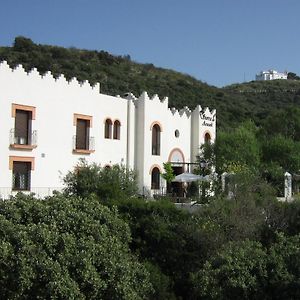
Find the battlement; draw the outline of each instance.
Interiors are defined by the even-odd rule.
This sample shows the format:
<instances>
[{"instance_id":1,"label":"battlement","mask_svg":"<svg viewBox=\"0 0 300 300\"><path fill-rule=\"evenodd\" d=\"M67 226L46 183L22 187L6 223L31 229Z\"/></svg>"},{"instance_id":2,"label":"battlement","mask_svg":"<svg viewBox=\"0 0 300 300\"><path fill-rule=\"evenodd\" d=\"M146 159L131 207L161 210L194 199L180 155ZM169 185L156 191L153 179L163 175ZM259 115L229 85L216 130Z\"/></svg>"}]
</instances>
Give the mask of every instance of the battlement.
<instances>
[{"instance_id":1,"label":"battlement","mask_svg":"<svg viewBox=\"0 0 300 300\"><path fill-rule=\"evenodd\" d=\"M30 69L32 70L26 71L23 66L24 65L19 64L12 68L5 60L0 62L0 72L8 72L17 74L25 78L29 78L33 80L42 80L55 83L55 84L64 85L67 87L78 88L92 91L93 92L100 93L100 83L96 83L95 85L91 85L89 81L86 80L81 82L76 78L74 77L68 80L63 73L57 76L53 75L51 71L48 71L42 74L35 68ZM195 113L199 114L200 118L209 118L214 121L216 114L216 109L211 110L205 106L204 110L199 104L193 111L188 107L186 106L179 110L173 107L168 109L169 101L168 96L161 99L155 93L151 98L146 91L143 91L139 97L137 97L133 94L129 92L122 96L118 95L114 98L119 99L124 98L128 100L132 100L136 107L140 103L144 103L148 101L154 103L158 105L163 105L163 107L169 110L174 117L177 113L181 117L185 116L188 118Z\"/></svg>"},{"instance_id":2,"label":"battlement","mask_svg":"<svg viewBox=\"0 0 300 300\"><path fill-rule=\"evenodd\" d=\"M195 109L194 109L192 113L195 114L199 115L201 119L203 119L208 118L212 120L210 121L214 121L216 117L216 109L213 109L211 110L207 107L202 108L201 105L197 105Z\"/></svg>"},{"instance_id":3,"label":"battlement","mask_svg":"<svg viewBox=\"0 0 300 300\"><path fill-rule=\"evenodd\" d=\"M42 80L46 80L55 82L59 84L63 84L77 88L85 88L100 93L100 83L96 83L95 85L92 85L86 80L82 82L78 80L78 79L74 77L69 80L67 80L64 74L60 74L59 76L54 76L51 71L48 71L42 74L35 68L30 69L32 70L26 71L24 68L22 64L19 64L14 67L11 67L5 60L0 62L0 72L8 72L15 73L21 76L26 76L31 78L29 79Z\"/></svg>"},{"instance_id":4,"label":"battlement","mask_svg":"<svg viewBox=\"0 0 300 300\"><path fill-rule=\"evenodd\" d=\"M153 95L151 99L146 91L143 91L141 95L135 100L140 101L151 101L163 104L168 106L168 97L164 97L163 99L160 99L158 95L156 94Z\"/></svg>"}]
</instances>

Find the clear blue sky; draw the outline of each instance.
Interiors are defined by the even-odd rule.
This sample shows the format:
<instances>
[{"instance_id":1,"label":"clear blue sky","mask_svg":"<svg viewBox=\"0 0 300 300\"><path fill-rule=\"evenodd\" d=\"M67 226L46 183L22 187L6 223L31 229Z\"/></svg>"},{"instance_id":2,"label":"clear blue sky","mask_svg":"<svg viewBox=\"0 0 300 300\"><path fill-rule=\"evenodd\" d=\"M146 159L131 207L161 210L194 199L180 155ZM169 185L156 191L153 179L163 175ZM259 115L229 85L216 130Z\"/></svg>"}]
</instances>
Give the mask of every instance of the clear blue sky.
<instances>
[{"instance_id":1,"label":"clear blue sky","mask_svg":"<svg viewBox=\"0 0 300 300\"><path fill-rule=\"evenodd\" d=\"M117 55L130 55L133 60L144 63L152 63L157 66L172 69L189 74L212 85L221 86L233 83L253 80L258 71L271 68L281 71L287 70L300 74L300 0L294 0L0 0L0 46L11 46L16 36L22 35L32 39L36 43L97 50L104 50Z\"/></svg>"}]
</instances>

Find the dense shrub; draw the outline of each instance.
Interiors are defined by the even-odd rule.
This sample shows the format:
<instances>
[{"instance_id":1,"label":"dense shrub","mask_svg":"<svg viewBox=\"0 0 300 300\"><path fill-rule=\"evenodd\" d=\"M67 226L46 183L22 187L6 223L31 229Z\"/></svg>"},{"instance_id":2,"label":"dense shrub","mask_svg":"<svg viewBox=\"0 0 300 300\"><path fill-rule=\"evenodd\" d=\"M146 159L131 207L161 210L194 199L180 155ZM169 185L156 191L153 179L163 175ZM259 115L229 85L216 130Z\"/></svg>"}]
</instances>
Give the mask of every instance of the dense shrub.
<instances>
[{"instance_id":1,"label":"dense shrub","mask_svg":"<svg viewBox=\"0 0 300 300\"><path fill-rule=\"evenodd\" d=\"M148 272L144 268L130 252L128 245L130 241L130 233L127 224L119 218L117 213L101 205L95 197L91 196L85 199L74 197L67 198L61 195L57 195L44 201L24 196L18 196L12 200L0 203L0 299L139 299L145 299L151 291Z\"/></svg>"},{"instance_id":2,"label":"dense shrub","mask_svg":"<svg viewBox=\"0 0 300 300\"><path fill-rule=\"evenodd\" d=\"M101 200L117 199L135 196L137 193L137 188L136 173L133 171L128 169L121 165L113 165L111 168L103 167L95 163L89 165L85 160L81 160L74 169L67 174L64 179L64 182L66 186L65 193L69 195L75 195L83 197L87 197L91 194L96 194Z\"/></svg>"}]
</instances>

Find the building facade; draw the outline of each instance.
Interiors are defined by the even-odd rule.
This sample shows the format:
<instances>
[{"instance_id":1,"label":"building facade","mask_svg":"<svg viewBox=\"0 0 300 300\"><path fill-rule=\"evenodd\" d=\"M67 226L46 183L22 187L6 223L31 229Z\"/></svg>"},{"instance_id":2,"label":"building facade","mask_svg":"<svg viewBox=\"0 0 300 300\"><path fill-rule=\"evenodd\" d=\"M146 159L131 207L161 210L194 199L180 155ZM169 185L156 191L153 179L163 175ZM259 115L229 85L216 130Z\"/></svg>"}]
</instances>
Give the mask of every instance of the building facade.
<instances>
[{"instance_id":1,"label":"building facade","mask_svg":"<svg viewBox=\"0 0 300 300\"><path fill-rule=\"evenodd\" d=\"M256 74L256 81L265 81L269 80L284 79L286 80L288 75L287 72L284 72L282 73L275 70L270 70L266 71L261 71L260 73Z\"/></svg>"},{"instance_id":2,"label":"building facade","mask_svg":"<svg viewBox=\"0 0 300 300\"><path fill-rule=\"evenodd\" d=\"M214 141L216 134L216 111L198 106L192 111L186 107L180 110L168 107L168 98L161 99L156 95L150 98L145 91L137 98L130 93L124 97L101 94L99 84L92 86L87 82L80 83L74 78L68 81L63 75L55 79L50 72L40 75L35 68L27 73L21 65L11 68L5 61L0 64L0 101L1 105L0 116L1 123L0 148L0 197L4 198L18 191L33 192L42 197L50 194L55 190L60 190L63 186L62 178L83 158L90 163L94 162L106 167L116 164L122 164L137 171L140 192L150 195L167 185L160 175L163 171L163 163L171 161L177 173L187 171L185 166L196 161L200 146L207 140Z\"/></svg>"}]
</instances>

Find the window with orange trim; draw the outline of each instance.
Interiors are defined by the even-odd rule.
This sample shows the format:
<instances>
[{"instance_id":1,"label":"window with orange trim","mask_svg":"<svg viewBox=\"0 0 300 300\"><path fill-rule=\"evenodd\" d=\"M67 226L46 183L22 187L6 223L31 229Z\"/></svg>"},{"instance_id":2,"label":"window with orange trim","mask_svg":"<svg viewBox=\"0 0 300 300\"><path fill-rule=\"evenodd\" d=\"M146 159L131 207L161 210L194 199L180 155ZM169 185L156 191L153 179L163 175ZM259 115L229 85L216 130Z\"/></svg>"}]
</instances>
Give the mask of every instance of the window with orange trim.
<instances>
[{"instance_id":1,"label":"window with orange trim","mask_svg":"<svg viewBox=\"0 0 300 300\"><path fill-rule=\"evenodd\" d=\"M94 137L90 137L90 129L92 126L92 116L85 115L79 114L74 114L74 121L73 125L76 126L76 133L74 137L73 138L73 153L89 154L94 152Z\"/></svg>"},{"instance_id":2,"label":"window with orange trim","mask_svg":"<svg viewBox=\"0 0 300 300\"><path fill-rule=\"evenodd\" d=\"M13 179L12 190L17 191L30 191L31 179L31 162L19 161L13 161L13 171L12 169L13 175Z\"/></svg>"},{"instance_id":3,"label":"window with orange trim","mask_svg":"<svg viewBox=\"0 0 300 300\"><path fill-rule=\"evenodd\" d=\"M120 139L120 132L121 124L117 119L114 123L113 130L113 139L121 140Z\"/></svg>"},{"instance_id":4,"label":"window with orange trim","mask_svg":"<svg viewBox=\"0 0 300 300\"><path fill-rule=\"evenodd\" d=\"M11 131L10 136L10 147L31 150L36 147L36 131L32 129L32 122L35 118L35 107L16 104L12 104L12 117L15 118L15 122L14 127Z\"/></svg>"}]
</instances>

